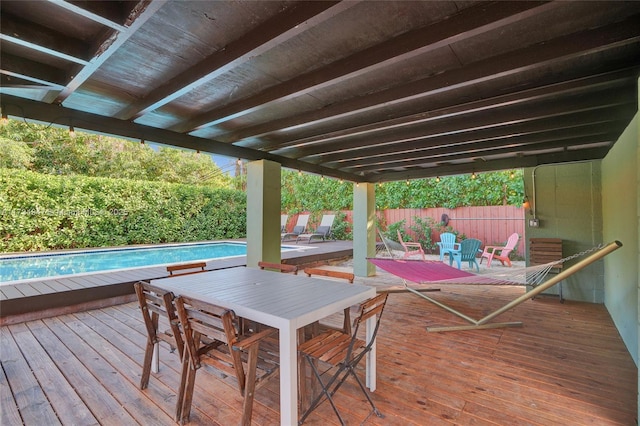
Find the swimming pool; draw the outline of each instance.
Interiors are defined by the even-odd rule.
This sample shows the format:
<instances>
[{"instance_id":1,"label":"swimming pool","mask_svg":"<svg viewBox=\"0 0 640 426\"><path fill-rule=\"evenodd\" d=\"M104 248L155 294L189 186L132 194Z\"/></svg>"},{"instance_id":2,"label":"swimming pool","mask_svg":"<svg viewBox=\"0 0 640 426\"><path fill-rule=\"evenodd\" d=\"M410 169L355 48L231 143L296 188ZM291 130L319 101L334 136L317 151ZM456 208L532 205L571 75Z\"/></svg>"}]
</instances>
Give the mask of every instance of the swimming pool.
<instances>
[{"instance_id":1,"label":"swimming pool","mask_svg":"<svg viewBox=\"0 0 640 426\"><path fill-rule=\"evenodd\" d=\"M47 278L95 272L131 269L135 268L182 263L193 261L204 261L242 256L246 255L246 243L236 242L211 242L205 243L173 244L169 245L145 247L133 247L49 253L45 254L39 253L0 257L0 285L7 282ZM283 251L296 249L296 247L281 246Z\"/></svg>"}]
</instances>

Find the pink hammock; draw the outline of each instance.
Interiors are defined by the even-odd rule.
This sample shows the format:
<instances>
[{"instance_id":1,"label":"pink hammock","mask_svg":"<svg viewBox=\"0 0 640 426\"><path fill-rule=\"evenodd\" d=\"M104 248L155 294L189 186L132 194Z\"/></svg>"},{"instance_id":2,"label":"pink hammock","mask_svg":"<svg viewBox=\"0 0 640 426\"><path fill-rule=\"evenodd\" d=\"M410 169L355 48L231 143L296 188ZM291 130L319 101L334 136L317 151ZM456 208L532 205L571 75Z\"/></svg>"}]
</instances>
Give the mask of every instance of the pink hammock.
<instances>
[{"instance_id":1,"label":"pink hammock","mask_svg":"<svg viewBox=\"0 0 640 426\"><path fill-rule=\"evenodd\" d=\"M439 261L406 260L379 258L368 258L368 261L380 268L392 274L409 281L420 284L442 282L455 283L495 284L504 282L489 278L484 277L449 266Z\"/></svg>"},{"instance_id":2,"label":"pink hammock","mask_svg":"<svg viewBox=\"0 0 640 426\"><path fill-rule=\"evenodd\" d=\"M532 298L583 268L596 261L622 246L618 240L603 247L598 247L580 254L584 254L597 250L579 262L539 285L498 309L480 319L474 319L406 285L406 280L404 287L409 291L469 322L472 325L465 325L441 327L427 327L427 331L447 331L480 329L504 327L521 326L522 322L489 323L493 318ZM496 284L496 277L484 277L450 267L440 262L413 260L403 260L379 258L368 258L371 263L401 278L417 283L462 283L485 284Z\"/></svg>"}]
</instances>

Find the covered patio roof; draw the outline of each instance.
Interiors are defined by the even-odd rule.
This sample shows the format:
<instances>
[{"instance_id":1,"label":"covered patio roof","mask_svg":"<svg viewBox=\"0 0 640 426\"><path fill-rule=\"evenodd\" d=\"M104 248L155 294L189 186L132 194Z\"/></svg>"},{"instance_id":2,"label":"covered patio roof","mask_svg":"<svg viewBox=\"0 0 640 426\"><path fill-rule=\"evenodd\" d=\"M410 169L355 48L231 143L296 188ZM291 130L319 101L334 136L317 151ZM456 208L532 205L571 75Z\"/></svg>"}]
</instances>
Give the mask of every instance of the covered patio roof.
<instances>
[{"instance_id":1,"label":"covered patio roof","mask_svg":"<svg viewBox=\"0 0 640 426\"><path fill-rule=\"evenodd\" d=\"M151 1L1 1L1 92L2 114L250 160L269 159L289 168L360 182L390 181L603 158L637 111L637 81L640 70L640 2L564 1L560 2L408 1Z\"/></svg>"}]
</instances>

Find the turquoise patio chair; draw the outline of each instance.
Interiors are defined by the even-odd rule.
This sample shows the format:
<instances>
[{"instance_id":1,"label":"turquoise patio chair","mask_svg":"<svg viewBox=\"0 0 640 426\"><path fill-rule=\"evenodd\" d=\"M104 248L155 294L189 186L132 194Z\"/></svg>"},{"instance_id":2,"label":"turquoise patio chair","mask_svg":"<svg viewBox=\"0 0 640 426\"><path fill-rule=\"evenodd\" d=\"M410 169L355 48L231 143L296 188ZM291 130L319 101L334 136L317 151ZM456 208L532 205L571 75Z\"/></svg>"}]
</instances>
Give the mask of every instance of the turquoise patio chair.
<instances>
[{"instance_id":1,"label":"turquoise patio chair","mask_svg":"<svg viewBox=\"0 0 640 426\"><path fill-rule=\"evenodd\" d=\"M451 258L452 254L460 251L460 244L456 242L456 235L452 233L442 233L440 236L440 242L435 243L439 246L440 261L443 261L445 254L449 253Z\"/></svg>"},{"instance_id":2,"label":"turquoise patio chair","mask_svg":"<svg viewBox=\"0 0 640 426\"><path fill-rule=\"evenodd\" d=\"M450 267L455 259L458 269L461 269L461 261L469 262L469 267L473 268L474 264L479 273L479 265L476 257L482 242L477 239L470 238L463 240L459 245L461 250L454 252L450 252L449 265L450 263Z\"/></svg>"}]
</instances>

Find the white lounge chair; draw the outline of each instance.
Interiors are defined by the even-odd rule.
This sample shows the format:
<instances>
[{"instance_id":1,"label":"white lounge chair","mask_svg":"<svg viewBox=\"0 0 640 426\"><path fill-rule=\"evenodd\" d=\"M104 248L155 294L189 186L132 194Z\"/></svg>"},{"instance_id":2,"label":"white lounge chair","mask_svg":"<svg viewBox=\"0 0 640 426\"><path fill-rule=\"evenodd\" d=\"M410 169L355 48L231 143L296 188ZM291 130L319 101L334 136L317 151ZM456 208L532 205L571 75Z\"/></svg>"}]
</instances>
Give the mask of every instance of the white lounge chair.
<instances>
[{"instance_id":1,"label":"white lounge chair","mask_svg":"<svg viewBox=\"0 0 640 426\"><path fill-rule=\"evenodd\" d=\"M309 242L314 238L319 239L326 240L330 238L332 234L333 223L335 219L335 215L331 214L332 215L323 215L323 217L320 224L314 232L301 234L296 237L296 243L302 240L306 240Z\"/></svg>"},{"instance_id":2,"label":"white lounge chair","mask_svg":"<svg viewBox=\"0 0 640 426\"><path fill-rule=\"evenodd\" d=\"M291 232L287 232L281 233L281 240L283 241L291 239L297 238L297 236L306 232L309 216L308 214L304 214L298 216L296 224Z\"/></svg>"}]
</instances>

